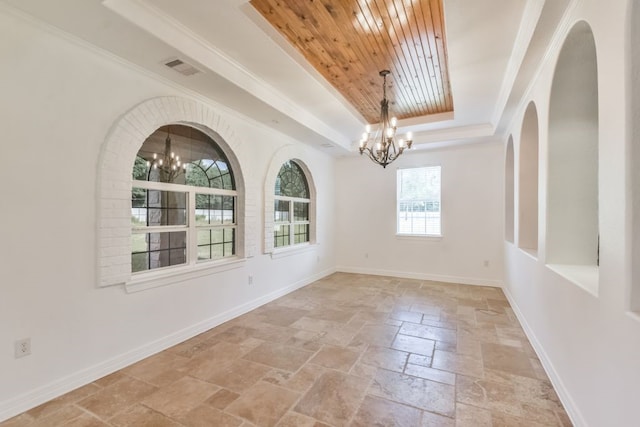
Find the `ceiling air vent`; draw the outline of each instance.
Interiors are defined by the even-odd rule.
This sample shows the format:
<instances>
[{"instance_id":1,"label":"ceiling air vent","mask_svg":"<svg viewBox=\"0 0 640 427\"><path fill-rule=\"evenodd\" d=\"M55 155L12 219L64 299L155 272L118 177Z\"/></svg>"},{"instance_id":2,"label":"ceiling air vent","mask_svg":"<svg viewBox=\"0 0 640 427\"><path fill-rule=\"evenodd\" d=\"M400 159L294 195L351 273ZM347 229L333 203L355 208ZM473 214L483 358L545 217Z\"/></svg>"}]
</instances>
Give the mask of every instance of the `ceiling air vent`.
<instances>
[{"instance_id":1,"label":"ceiling air vent","mask_svg":"<svg viewBox=\"0 0 640 427\"><path fill-rule=\"evenodd\" d=\"M186 76L190 76L201 72L200 70L178 58L174 58L169 60L163 61L164 65Z\"/></svg>"}]
</instances>

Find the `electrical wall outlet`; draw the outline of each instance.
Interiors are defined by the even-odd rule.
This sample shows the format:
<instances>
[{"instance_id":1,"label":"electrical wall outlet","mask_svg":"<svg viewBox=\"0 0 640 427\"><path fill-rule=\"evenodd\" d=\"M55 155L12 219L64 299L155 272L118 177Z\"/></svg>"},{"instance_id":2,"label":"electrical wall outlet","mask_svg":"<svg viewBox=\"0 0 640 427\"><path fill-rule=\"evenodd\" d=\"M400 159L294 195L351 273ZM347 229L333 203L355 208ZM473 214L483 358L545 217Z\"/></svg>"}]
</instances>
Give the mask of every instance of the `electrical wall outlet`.
<instances>
[{"instance_id":1,"label":"electrical wall outlet","mask_svg":"<svg viewBox=\"0 0 640 427\"><path fill-rule=\"evenodd\" d=\"M21 358L27 356L31 354L31 343L30 338L27 338L15 341L14 346L14 354L15 358Z\"/></svg>"},{"instance_id":2,"label":"electrical wall outlet","mask_svg":"<svg viewBox=\"0 0 640 427\"><path fill-rule=\"evenodd\" d=\"M253 275L249 275L248 278L248 284L251 285L253 284Z\"/></svg>"}]
</instances>

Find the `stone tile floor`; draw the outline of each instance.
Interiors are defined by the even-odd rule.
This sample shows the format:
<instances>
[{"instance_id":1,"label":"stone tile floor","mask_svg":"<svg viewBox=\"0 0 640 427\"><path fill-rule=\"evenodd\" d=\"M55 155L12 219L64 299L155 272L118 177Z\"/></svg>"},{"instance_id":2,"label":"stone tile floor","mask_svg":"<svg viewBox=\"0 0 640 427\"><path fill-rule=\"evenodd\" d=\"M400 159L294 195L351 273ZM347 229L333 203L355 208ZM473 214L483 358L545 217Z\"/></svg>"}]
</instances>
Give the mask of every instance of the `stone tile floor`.
<instances>
[{"instance_id":1,"label":"stone tile floor","mask_svg":"<svg viewBox=\"0 0 640 427\"><path fill-rule=\"evenodd\" d=\"M209 426L224 427L275 426L279 427L374 426L568 426L572 425L501 289L426 281L337 273L135 364L3 422L1 426L41 426Z\"/></svg>"}]
</instances>

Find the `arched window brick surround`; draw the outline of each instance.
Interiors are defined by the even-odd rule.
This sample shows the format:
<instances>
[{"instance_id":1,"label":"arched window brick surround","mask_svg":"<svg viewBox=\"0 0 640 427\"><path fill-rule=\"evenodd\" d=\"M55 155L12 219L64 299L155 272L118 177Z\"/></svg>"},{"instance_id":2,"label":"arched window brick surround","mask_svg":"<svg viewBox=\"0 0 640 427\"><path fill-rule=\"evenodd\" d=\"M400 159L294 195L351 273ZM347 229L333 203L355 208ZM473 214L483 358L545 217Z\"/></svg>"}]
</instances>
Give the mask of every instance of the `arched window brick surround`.
<instances>
[{"instance_id":1,"label":"arched window brick surround","mask_svg":"<svg viewBox=\"0 0 640 427\"><path fill-rule=\"evenodd\" d=\"M256 244L248 237L257 235L254 224L257 216L256 194L252 194L245 186L243 173L237 155L242 152L243 142L236 136L231 127L218 113L208 106L192 100L176 97L159 97L142 102L123 115L115 124L103 144L98 166L98 197L97 202L98 262L97 269L99 286L107 286L127 283L131 278L131 197L132 179L131 172L136 155L144 140L154 131L163 125L174 123L179 123L191 126L211 136L226 154L234 171L238 193L238 257L254 256Z\"/></svg>"},{"instance_id":2,"label":"arched window brick surround","mask_svg":"<svg viewBox=\"0 0 640 427\"><path fill-rule=\"evenodd\" d=\"M317 235L316 206L317 202L316 197L316 189L313 178L313 174L304 159L310 158L310 155L302 148L291 145L287 145L279 149L273 157L269 166L265 180L264 195L265 204L264 207L265 228L264 243L264 253L272 253L274 250L274 195L277 176L283 164L290 160L296 162L301 168L305 174L309 188L310 196L309 216L310 228L309 243L313 244L317 243L316 237Z\"/></svg>"}]
</instances>

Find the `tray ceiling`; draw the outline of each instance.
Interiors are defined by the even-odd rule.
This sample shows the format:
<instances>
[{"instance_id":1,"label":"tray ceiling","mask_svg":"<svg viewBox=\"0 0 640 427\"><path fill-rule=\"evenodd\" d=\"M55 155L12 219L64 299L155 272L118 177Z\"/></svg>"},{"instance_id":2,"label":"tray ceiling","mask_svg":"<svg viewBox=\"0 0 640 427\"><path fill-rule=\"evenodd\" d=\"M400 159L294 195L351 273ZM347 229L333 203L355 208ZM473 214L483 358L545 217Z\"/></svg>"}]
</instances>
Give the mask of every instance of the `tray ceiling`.
<instances>
[{"instance_id":1,"label":"tray ceiling","mask_svg":"<svg viewBox=\"0 0 640 427\"><path fill-rule=\"evenodd\" d=\"M387 69L391 71L388 81L388 95L391 105L392 114L401 119L417 117L453 111L453 103L449 80L446 39L442 0L251 0L251 5L296 48L317 71L344 96L369 123L378 123L382 93L382 79L379 75L380 70Z\"/></svg>"}]
</instances>

